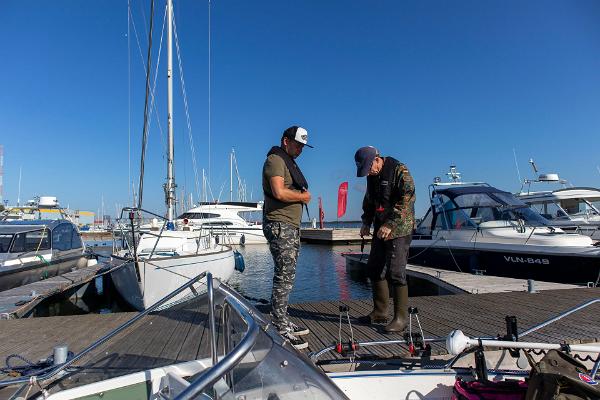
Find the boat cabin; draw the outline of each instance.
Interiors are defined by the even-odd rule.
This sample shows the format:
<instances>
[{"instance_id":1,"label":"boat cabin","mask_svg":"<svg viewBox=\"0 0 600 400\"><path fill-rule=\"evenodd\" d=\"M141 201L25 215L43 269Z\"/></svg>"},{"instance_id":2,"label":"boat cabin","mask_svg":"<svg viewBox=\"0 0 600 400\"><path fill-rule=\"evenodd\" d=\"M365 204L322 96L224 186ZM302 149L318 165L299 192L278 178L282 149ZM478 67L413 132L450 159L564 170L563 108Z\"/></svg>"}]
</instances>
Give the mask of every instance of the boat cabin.
<instances>
[{"instance_id":1,"label":"boat cabin","mask_svg":"<svg viewBox=\"0 0 600 400\"><path fill-rule=\"evenodd\" d=\"M449 184L437 183L430 186L430 197L431 207L416 229L416 235L431 235L434 230L442 230L479 229L483 228L517 226L548 226L550 222L533 210L525 203L517 198L512 194L483 183L472 183Z\"/></svg>"}]
</instances>

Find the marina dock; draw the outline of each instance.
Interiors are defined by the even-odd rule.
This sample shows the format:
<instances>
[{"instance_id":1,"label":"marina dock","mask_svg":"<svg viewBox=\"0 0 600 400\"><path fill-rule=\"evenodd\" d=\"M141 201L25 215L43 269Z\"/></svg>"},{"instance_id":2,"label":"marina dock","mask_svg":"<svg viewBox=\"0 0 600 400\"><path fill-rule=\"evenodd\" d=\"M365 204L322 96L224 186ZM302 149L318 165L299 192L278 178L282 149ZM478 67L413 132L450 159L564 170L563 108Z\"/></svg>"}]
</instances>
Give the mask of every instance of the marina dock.
<instances>
[{"instance_id":1,"label":"marina dock","mask_svg":"<svg viewBox=\"0 0 600 400\"><path fill-rule=\"evenodd\" d=\"M517 317L520 331L542 322L583 303L600 298L600 288L579 288L573 289L549 290L537 293L517 292L453 295L430 297L410 297L409 304L418 308L420 322L426 337L444 337L455 329L461 329L465 334L476 337L504 334L506 329L504 317L511 314ZM210 356L209 333L206 309L193 302L146 316L105 345L85 362L93 366L99 375L108 376L112 370L146 368ZM77 352L134 316L135 312L124 313L38 318L0 321L0 359L4 360L9 354L18 354L28 359L37 360L48 356L56 345L67 344L72 352ZM338 338L339 305L348 305L354 339L359 342L388 339L402 339L401 334L384 334L379 326L360 325L356 318L370 312L371 300L342 300L295 304L290 305L289 311L293 321L310 329L311 333L305 337L309 344L307 353L317 351L333 344ZM527 341L578 343L600 342L600 301L557 322L527 336ZM408 354L408 348L402 344L385 347L365 347L358 350L359 357L389 357ZM348 341L352 334L344 317L341 330L342 340ZM446 355L445 347L436 343L432 348L432 355ZM321 360L332 360L340 357L336 352L330 352L322 355ZM269 313L269 306L259 306L260 312ZM417 322L413 319L413 330Z\"/></svg>"},{"instance_id":2,"label":"marina dock","mask_svg":"<svg viewBox=\"0 0 600 400\"><path fill-rule=\"evenodd\" d=\"M35 282L22 286L0 292L0 319L20 318L26 316L41 302L51 296L61 293L65 293L71 295L76 295L82 286L92 281L97 275L106 265L102 263L96 263L96 264L77 269L62 275L53 277Z\"/></svg>"},{"instance_id":3,"label":"marina dock","mask_svg":"<svg viewBox=\"0 0 600 400\"><path fill-rule=\"evenodd\" d=\"M338 229L328 228L321 229L315 228L301 228L300 237L301 235L301 241L308 243L321 244L360 244L362 240L360 236L360 228L336 228ZM365 242L370 243L370 237L365 237Z\"/></svg>"},{"instance_id":4,"label":"marina dock","mask_svg":"<svg viewBox=\"0 0 600 400\"><path fill-rule=\"evenodd\" d=\"M564 289L574 289L583 287L577 285L537 281L479 274L475 274L407 264L407 276L409 280L409 287L418 288L427 285L427 290L436 294L465 294L494 293L528 291L538 291ZM346 265L346 272L355 276L366 276L365 270L368 259L368 254L352 253L345 253ZM410 285L413 281L417 285Z\"/></svg>"}]
</instances>

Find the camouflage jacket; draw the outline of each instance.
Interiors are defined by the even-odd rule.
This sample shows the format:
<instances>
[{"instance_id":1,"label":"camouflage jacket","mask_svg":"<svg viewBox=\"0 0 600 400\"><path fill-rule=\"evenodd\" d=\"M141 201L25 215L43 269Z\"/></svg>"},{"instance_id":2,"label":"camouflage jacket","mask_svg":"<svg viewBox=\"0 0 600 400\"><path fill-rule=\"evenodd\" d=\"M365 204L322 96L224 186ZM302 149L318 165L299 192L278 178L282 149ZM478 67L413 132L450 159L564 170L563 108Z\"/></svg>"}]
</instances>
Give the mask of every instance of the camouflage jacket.
<instances>
[{"instance_id":1,"label":"camouflage jacket","mask_svg":"<svg viewBox=\"0 0 600 400\"><path fill-rule=\"evenodd\" d=\"M367 191L363 200L363 214L361 218L363 223L368 226L375 223L375 227L384 226L389 227L392 231L390 239L412 234L415 223L414 203L415 199L415 188L413 179L405 165L390 157L386 157L383 169L379 175L367 177Z\"/></svg>"}]
</instances>

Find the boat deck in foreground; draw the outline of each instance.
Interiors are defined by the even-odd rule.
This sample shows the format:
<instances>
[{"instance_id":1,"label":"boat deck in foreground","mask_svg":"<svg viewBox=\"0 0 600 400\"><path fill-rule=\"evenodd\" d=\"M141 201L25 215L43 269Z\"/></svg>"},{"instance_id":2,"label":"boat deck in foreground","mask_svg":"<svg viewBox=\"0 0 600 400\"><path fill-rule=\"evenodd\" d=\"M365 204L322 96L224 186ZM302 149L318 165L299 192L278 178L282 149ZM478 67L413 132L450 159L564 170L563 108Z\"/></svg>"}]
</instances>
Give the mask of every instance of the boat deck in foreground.
<instances>
[{"instance_id":1,"label":"boat deck in foreground","mask_svg":"<svg viewBox=\"0 0 600 400\"><path fill-rule=\"evenodd\" d=\"M473 294L410 298L410 304L418 307L420 319L426 337L445 336L454 329L459 329L471 336L492 336L505 333L505 315L518 316L520 330L542 322L560 313L587 301L600 298L600 288L580 288L563 290L551 290L532 294L524 292ZM89 359L99 376L108 376L118 371L142 369L209 356L210 340L206 310L191 303L147 316L118 336ZM0 321L0 361L10 354L18 354L33 361L51 355L53 346L67 343L70 351L78 351L135 315L135 313L118 313L112 314L53 317ZM371 303L365 300L350 300L294 304L290 306L290 314L296 323L307 326L312 332L306 338L309 344L308 352L317 351L334 343L338 336L339 304L349 305L355 341L401 339L400 334L388 335L370 326L358 324L355 318L369 312ZM527 336L529 341L578 343L600 342L600 302ZM407 353L406 346L396 345L382 348L362 348L357 352L362 356L391 357ZM342 340L347 341L351 334L345 321L342 327ZM445 354L445 349L440 345L433 345L432 354ZM339 358L337 354L330 352L320 358L323 360ZM262 306L260 311L268 313L268 307Z\"/></svg>"}]
</instances>

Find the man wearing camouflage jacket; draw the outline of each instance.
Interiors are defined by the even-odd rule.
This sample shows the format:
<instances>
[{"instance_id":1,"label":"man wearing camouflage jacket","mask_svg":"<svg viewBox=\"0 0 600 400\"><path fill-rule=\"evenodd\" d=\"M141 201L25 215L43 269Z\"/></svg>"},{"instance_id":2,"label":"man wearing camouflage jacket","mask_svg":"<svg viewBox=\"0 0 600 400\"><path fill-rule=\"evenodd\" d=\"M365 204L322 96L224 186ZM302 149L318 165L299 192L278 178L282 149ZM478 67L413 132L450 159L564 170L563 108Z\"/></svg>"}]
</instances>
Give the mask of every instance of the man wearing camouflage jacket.
<instances>
[{"instance_id":1,"label":"man wearing camouflage jacket","mask_svg":"<svg viewBox=\"0 0 600 400\"><path fill-rule=\"evenodd\" d=\"M274 146L269 152L263 167L263 190L265 198L263 213L263 232L269 243L270 249L274 262L274 272L271 302L272 307L271 316L272 322L282 336L288 340L295 348L300 349L307 348L308 344L297 336L308 334L309 330L295 324L291 321L287 312L289 296L294 284L296 266L300 248L300 223L304 205L309 203L311 196L308 190L308 184L295 160L301 153L304 146L313 147L307 144L307 132L303 127L293 126L284 131L281 139L280 146Z\"/></svg>"},{"instance_id":2,"label":"man wearing camouflage jacket","mask_svg":"<svg viewBox=\"0 0 600 400\"><path fill-rule=\"evenodd\" d=\"M363 202L362 226L360 233L362 237L370 235L370 226L374 224L374 233L367 268L372 285L374 310L362 320L369 323L387 323L389 288L391 288L394 302L394 316L390 323L384 327L386 332L401 332L407 327L408 291L406 275L406 265L415 221L414 212L415 192L414 181L405 165L391 157L382 157L373 146L359 148L355 155L358 177L367 176L367 190Z\"/></svg>"}]
</instances>

